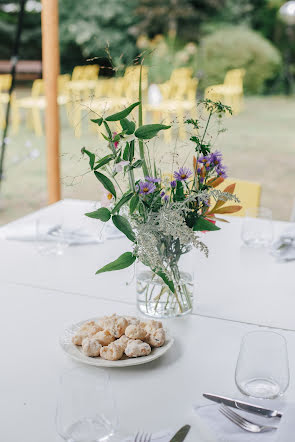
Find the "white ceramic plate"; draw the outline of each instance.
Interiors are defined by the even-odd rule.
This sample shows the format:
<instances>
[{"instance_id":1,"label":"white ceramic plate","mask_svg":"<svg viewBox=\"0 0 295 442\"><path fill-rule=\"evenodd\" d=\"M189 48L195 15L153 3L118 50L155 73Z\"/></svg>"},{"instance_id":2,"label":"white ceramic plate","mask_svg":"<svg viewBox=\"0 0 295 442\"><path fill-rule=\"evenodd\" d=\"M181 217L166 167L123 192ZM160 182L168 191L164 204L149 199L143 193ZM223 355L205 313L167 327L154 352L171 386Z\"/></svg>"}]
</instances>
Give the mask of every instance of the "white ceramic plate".
<instances>
[{"instance_id":1,"label":"white ceramic plate","mask_svg":"<svg viewBox=\"0 0 295 442\"><path fill-rule=\"evenodd\" d=\"M91 318L69 326L65 329L64 333L60 338L60 344L65 353L69 355L73 359L79 362L95 366L104 367L122 367L138 365L144 364L152 361L159 358L167 352L174 343L174 339L168 336L166 331L166 340L165 344L161 347L157 348L152 348L151 352L148 356L144 356L135 358L129 358L124 355L123 358L117 361L111 361L105 360L99 357L98 358L94 358L86 356L82 351L82 346L77 346L72 343L72 337L85 322L98 320L100 318Z\"/></svg>"}]
</instances>

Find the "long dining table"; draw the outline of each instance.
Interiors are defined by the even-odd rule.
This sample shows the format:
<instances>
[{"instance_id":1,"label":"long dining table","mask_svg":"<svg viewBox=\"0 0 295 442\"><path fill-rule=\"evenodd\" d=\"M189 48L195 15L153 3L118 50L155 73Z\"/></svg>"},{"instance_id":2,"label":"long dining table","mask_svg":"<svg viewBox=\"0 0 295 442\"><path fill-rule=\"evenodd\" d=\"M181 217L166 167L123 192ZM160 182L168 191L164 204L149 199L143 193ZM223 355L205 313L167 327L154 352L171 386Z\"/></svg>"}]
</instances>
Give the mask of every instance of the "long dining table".
<instances>
[{"instance_id":1,"label":"long dining table","mask_svg":"<svg viewBox=\"0 0 295 442\"><path fill-rule=\"evenodd\" d=\"M194 259L195 275L195 299L193 313L183 318L166 320L165 325L175 340L173 347L160 359L140 366L108 370L118 406L119 430L122 437L140 430L154 432L167 428L173 431L188 422L193 426L186 441L215 442L214 434L193 411L194 405L207 403L202 396L205 391L233 397L242 397L235 384L235 367L242 338L248 331L261 330L276 330L287 339L290 369L290 385L282 401L286 404L295 400L295 287L294 278L295 262L278 263L268 250L246 248L241 241L242 218L229 216L230 223L222 225L220 231L204 234L202 238L209 248L209 259L197 253ZM66 370L81 365L65 355L59 345L59 338L66 326L84 319L114 313L128 315L137 315L134 268L95 276L97 269L131 248L130 242L122 236L92 244L66 247L62 256L40 254L35 241L8 240L10 232L23 231L37 223L41 217L53 225L62 218L64 224L85 229L100 235L102 227L98 221L84 217L84 213L94 210L95 201L63 200L0 228L0 326L2 341L0 372L0 440L4 442L49 442L62 441L55 428L55 416L60 377ZM279 235L290 225L286 222L274 221L275 235ZM82 366L87 377L88 366Z\"/></svg>"}]
</instances>

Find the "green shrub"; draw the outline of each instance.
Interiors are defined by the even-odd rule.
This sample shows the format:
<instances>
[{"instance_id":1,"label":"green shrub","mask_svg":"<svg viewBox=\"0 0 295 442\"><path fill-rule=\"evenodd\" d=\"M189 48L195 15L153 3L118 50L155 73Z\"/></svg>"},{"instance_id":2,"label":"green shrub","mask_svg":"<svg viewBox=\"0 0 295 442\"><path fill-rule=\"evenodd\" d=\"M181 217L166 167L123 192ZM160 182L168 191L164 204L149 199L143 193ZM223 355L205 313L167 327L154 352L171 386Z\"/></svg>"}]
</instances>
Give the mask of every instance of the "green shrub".
<instances>
[{"instance_id":1,"label":"green shrub","mask_svg":"<svg viewBox=\"0 0 295 442\"><path fill-rule=\"evenodd\" d=\"M199 53L199 70L201 70L204 76L201 82L201 87L204 88L211 85L222 83L225 75L228 70L236 68L244 68L246 71L244 82L245 91L253 94L263 92L263 87L266 80L274 78L280 70L281 66L281 56L278 50L266 39L256 32L244 27L235 26L231 26L215 32L203 38L200 44Z\"/></svg>"}]
</instances>

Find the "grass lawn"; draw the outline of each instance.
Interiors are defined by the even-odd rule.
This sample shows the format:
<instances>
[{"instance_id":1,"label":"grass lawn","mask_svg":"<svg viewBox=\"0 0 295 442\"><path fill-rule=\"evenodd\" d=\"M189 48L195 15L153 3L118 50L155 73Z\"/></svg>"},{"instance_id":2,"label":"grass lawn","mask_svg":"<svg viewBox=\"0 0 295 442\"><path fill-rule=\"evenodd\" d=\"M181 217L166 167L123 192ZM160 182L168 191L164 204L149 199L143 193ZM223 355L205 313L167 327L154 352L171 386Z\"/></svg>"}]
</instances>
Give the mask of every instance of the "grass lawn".
<instances>
[{"instance_id":1,"label":"grass lawn","mask_svg":"<svg viewBox=\"0 0 295 442\"><path fill-rule=\"evenodd\" d=\"M275 219L288 220L290 216L295 194L295 98L275 97L249 97L245 99L245 109L240 115L232 118L226 118L224 123L228 130L219 137L216 147L223 151L230 177L256 181L262 183L262 205L271 208ZM47 204L46 162L45 143L44 137L37 137L23 124L18 135L9 134L5 166L5 179L0 190L0 225L24 215ZM79 154L83 146L100 152L105 149L105 142L93 132L89 132L86 117L83 122L83 130L81 138L75 138L73 128L69 125L64 111L62 111L61 143L62 193L63 197L99 200L101 193L101 189L97 181L91 174L87 174L87 161ZM155 156L162 167L171 162L175 141L167 145L161 136L155 145L151 144L151 151L155 150ZM177 161L180 165L185 161L190 147L190 142L179 142ZM31 152L40 154L36 159L28 158Z\"/></svg>"}]
</instances>

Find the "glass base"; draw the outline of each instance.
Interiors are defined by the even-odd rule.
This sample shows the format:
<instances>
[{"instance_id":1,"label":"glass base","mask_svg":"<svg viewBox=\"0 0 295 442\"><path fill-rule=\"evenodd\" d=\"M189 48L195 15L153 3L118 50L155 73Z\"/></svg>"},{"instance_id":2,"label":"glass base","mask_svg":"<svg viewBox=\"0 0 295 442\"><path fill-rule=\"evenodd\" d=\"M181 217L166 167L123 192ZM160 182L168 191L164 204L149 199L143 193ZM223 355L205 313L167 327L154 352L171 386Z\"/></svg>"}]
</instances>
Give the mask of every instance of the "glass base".
<instances>
[{"instance_id":1,"label":"glass base","mask_svg":"<svg viewBox=\"0 0 295 442\"><path fill-rule=\"evenodd\" d=\"M97 416L96 418L85 418L78 421L72 424L67 430L66 434L68 442L100 442L107 441L113 433L113 429L110 424L102 417Z\"/></svg>"},{"instance_id":2,"label":"glass base","mask_svg":"<svg viewBox=\"0 0 295 442\"><path fill-rule=\"evenodd\" d=\"M173 308L170 309L166 307L165 303L161 303L151 302L147 305L143 302L138 301L137 304L138 310L143 314L150 317L162 319L169 318L181 317L191 313L192 312L192 308L187 309L181 312L177 311Z\"/></svg>"},{"instance_id":3,"label":"glass base","mask_svg":"<svg viewBox=\"0 0 295 442\"><path fill-rule=\"evenodd\" d=\"M157 318L172 318L184 316L192 312L193 294L193 280L191 275L186 272L181 272L176 294L172 293L159 277L149 270L148 270L137 273L137 305L140 312L147 316Z\"/></svg>"},{"instance_id":4,"label":"glass base","mask_svg":"<svg viewBox=\"0 0 295 442\"><path fill-rule=\"evenodd\" d=\"M265 399L269 399L277 397L280 393L280 388L279 384L275 381L271 379L265 378L255 378L241 382L240 382L238 386L241 392L249 396L257 398Z\"/></svg>"}]
</instances>

